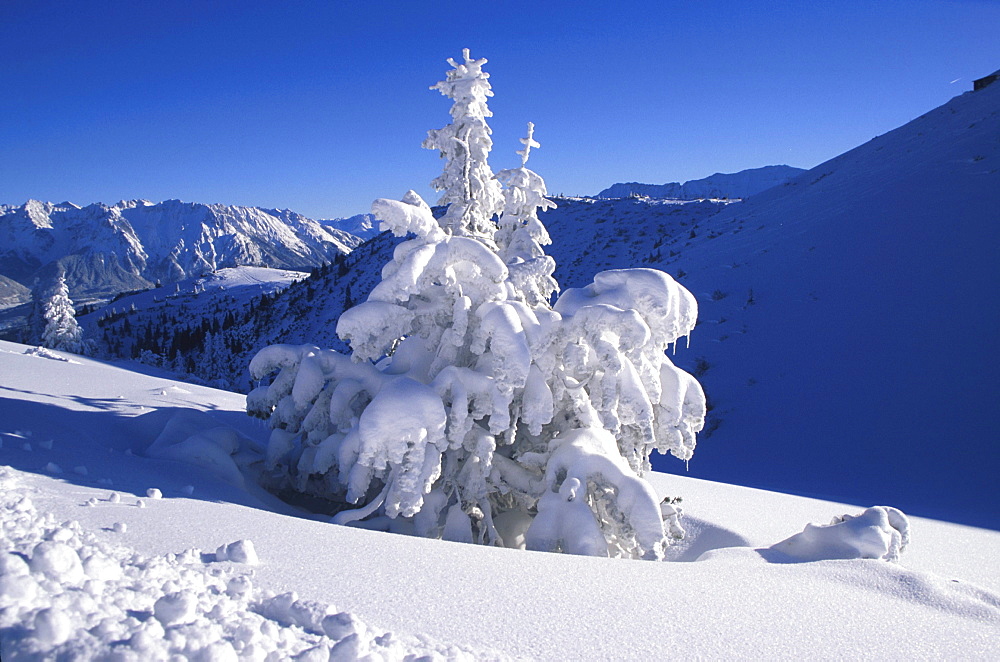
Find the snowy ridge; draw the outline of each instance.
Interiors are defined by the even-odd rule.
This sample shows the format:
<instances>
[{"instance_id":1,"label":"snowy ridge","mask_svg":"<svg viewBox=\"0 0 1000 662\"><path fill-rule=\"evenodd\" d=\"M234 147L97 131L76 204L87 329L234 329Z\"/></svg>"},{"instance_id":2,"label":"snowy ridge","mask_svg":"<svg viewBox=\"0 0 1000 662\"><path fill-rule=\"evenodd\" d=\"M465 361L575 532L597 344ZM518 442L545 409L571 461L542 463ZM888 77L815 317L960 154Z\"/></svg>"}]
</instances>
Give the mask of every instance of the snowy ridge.
<instances>
[{"instance_id":1,"label":"snowy ridge","mask_svg":"<svg viewBox=\"0 0 1000 662\"><path fill-rule=\"evenodd\" d=\"M705 178L682 183L676 182L658 185L632 182L626 183L617 183L597 194L596 198L625 198L633 196L641 196L657 199L693 200L702 199L743 199L784 183L805 170L785 165L770 165L729 174L717 173Z\"/></svg>"},{"instance_id":2,"label":"snowy ridge","mask_svg":"<svg viewBox=\"0 0 1000 662\"><path fill-rule=\"evenodd\" d=\"M171 200L157 204L144 201L124 201L112 206L97 204L82 208L70 203L55 205L31 200L19 207L0 207L0 240L3 246L0 261L1 274L29 287L37 280L47 278L55 261L65 268L73 297L80 301L111 296L119 292L149 288L155 281L172 282L221 268L244 265L299 269L317 266L353 249L361 239L287 210L266 210L249 207L197 204Z\"/></svg>"}]
</instances>

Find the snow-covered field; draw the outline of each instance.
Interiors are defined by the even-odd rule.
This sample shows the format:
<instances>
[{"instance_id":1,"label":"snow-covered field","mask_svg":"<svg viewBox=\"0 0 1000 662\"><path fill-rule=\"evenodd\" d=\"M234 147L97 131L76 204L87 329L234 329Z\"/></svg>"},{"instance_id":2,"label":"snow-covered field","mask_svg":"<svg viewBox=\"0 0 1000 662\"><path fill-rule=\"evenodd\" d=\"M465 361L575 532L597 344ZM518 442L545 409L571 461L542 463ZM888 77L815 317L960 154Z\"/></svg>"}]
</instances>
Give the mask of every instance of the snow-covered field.
<instances>
[{"instance_id":1,"label":"snow-covered field","mask_svg":"<svg viewBox=\"0 0 1000 662\"><path fill-rule=\"evenodd\" d=\"M808 531L791 543L774 545L816 524L861 508L657 473L650 480L661 495L682 496L688 535L665 563L592 558L466 545L342 527L301 516L251 484L237 470L268 436L263 424L246 416L242 395L175 382L143 366L140 371L0 342L0 637L2 659L77 658L164 659L173 653L206 659L284 659L305 653L304 659L403 658L411 656L565 659L738 658L992 659L1000 642L1000 533L911 517L910 541L899 562L843 557L887 542L883 530L863 519ZM841 559L795 562L794 546L803 543L812 557L829 556Z\"/></svg>"}]
</instances>

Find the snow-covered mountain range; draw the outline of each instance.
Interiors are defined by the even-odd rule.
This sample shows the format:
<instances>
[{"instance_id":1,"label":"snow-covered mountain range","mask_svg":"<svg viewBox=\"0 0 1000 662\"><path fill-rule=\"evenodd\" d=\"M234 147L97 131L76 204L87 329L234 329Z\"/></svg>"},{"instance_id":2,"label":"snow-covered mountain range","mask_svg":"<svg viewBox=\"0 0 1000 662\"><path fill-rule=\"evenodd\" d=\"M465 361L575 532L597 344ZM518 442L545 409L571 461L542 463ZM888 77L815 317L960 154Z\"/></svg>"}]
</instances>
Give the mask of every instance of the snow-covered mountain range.
<instances>
[{"instance_id":1,"label":"snow-covered mountain range","mask_svg":"<svg viewBox=\"0 0 1000 662\"><path fill-rule=\"evenodd\" d=\"M59 264L65 271L72 295L77 302L111 297L120 292L149 288L156 282L173 282L225 267L244 265L306 270L350 251L361 239L342 231L323 225L294 212L234 206L197 204L171 200L156 204L144 201L124 201L111 206L96 203L83 208L71 203L52 204L32 200L18 207L0 205L0 274L28 288L49 277Z\"/></svg>"},{"instance_id":2,"label":"snow-covered mountain range","mask_svg":"<svg viewBox=\"0 0 1000 662\"><path fill-rule=\"evenodd\" d=\"M616 183L597 194L597 198L624 198L637 195L657 199L695 200L700 199L743 199L784 183L805 170L785 165L771 165L728 174L717 173L702 179L688 181L683 183L675 182L664 184Z\"/></svg>"}]
</instances>

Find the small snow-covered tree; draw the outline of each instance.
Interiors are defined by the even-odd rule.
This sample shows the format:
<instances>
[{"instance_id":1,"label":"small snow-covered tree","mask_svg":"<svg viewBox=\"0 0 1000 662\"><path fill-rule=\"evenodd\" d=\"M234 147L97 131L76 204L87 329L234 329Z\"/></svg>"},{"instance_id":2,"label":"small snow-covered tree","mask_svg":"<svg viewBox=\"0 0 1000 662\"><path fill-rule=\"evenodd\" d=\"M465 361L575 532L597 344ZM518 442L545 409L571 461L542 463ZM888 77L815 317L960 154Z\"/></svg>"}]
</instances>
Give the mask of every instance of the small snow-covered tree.
<instances>
[{"instance_id":1,"label":"small snow-covered tree","mask_svg":"<svg viewBox=\"0 0 1000 662\"><path fill-rule=\"evenodd\" d=\"M488 74L481 69L487 59L471 59L469 49L463 49L463 63L448 59L453 69L447 73L446 78L430 88L454 100L451 113L453 121L442 129L429 131L422 147L429 149L438 149L446 164L442 173L431 185L442 194L437 204L448 207L440 226L456 235L468 235L491 242L495 228L492 218L500 212L503 201L501 189L488 164L488 155L492 148L491 130L485 120L492 115L486 100L493 95Z\"/></svg>"},{"instance_id":2,"label":"small snow-covered tree","mask_svg":"<svg viewBox=\"0 0 1000 662\"><path fill-rule=\"evenodd\" d=\"M46 348L77 353L82 353L84 346L82 335L82 331L75 319L75 312L66 281L64 272L60 271L53 286L42 304L41 310L45 325L42 335L42 343Z\"/></svg>"},{"instance_id":3,"label":"small snow-covered tree","mask_svg":"<svg viewBox=\"0 0 1000 662\"><path fill-rule=\"evenodd\" d=\"M343 312L336 333L352 346L350 356L312 346L273 345L259 352L249 365L255 380L271 376L247 397L248 412L271 421L266 463L277 488L318 494L345 504L333 521L343 523L367 518L391 529L446 539L583 554L659 558L670 535L680 535L675 509L661 510L655 491L641 478L653 449L689 459L704 420L705 400L699 384L667 359L666 348L693 329L698 309L692 296L665 273L645 268L602 272L585 288L568 290L552 305L554 262L542 250L550 241L537 211L551 207L542 178L525 167L532 147L538 147L531 124L521 152L521 167L492 175L486 162L489 140L485 60L470 60L469 53L437 88L456 99L453 124L430 135L448 161L437 183L449 208L439 221L418 195L410 190L401 201L376 200L372 213L397 236L404 237L367 300ZM497 184L507 185L500 199Z\"/></svg>"},{"instance_id":4,"label":"small snow-covered tree","mask_svg":"<svg viewBox=\"0 0 1000 662\"><path fill-rule=\"evenodd\" d=\"M538 212L555 207L555 203L545 197L547 193L543 179L526 167L532 147L541 147L533 138L534 124L529 122L527 137L522 139L523 149L518 151L522 161L520 168L500 171L495 178L505 186L503 212L499 220L499 229L496 235L499 255L508 267L509 281L528 305L534 306L549 302L553 293L558 290L558 284L552 276L555 268L555 261L544 253L544 246L551 244L551 240L544 226L538 218Z\"/></svg>"}]
</instances>

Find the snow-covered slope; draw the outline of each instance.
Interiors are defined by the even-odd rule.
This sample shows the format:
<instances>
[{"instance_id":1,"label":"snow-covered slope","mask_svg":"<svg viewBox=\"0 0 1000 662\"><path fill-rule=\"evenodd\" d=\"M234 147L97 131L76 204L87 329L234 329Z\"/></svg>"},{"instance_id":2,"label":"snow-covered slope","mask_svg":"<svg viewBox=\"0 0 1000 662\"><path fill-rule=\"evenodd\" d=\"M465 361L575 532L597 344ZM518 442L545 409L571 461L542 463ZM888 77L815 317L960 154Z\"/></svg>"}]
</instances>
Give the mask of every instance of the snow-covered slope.
<instances>
[{"instance_id":1,"label":"snow-covered slope","mask_svg":"<svg viewBox=\"0 0 1000 662\"><path fill-rule=\"evenodd\" d=\"M1000 618L1000 533L912 517L912 542L897 565L874 559L847 558L784 564L769 546L802 530L808 522L824 523L856 507L673 476L652 475L658 493L683 496L689 537L673 556L693 563L632 562L482 547L347 528L295 516L233 471L259 448L268 430L243 413L243 396L171 381L153 370L143 374L69 355L28 353L25 346L0 342L0 371L4 376L0 406L0 466L0 566L0 652L5 660L114 655L156 660L171 653L208 659L260 659L270 651L283 660L307 651L324 661L332 650L350 660L370 652L388 659L425 655L464 658L608 659L707 658L992 659ZM835 544L858 539L838 534L817 547L830 556L844 551ZM812 529L820 539L844 529ZM216 550L228 545L227 561Z\"/></svg>"},{"instance_id":2,"label":"snow-covered slope","mask_svg":"<svg viewBox=\"0 0 1000 662\"><path fill-rule=\"evenodd\" d=\"M0 308L12 307L23 304L30 300L30 290L19 283L7 277L0 275Z\"/></svg>"},{"instance_id":3,"label":"snow-covered slope","mask_svg":"<svg viewBox=\"0 0 1000 662\"><path fill-rule=\"evenodd\" d=\"M230 310L246 304L262 294L272 294L286 288L294 282L309 277L308 272L275 269L263 267L240 266L225 268L158 288L126 296L104 305L81 317L80 321L89 324L102 317L123 313L129 310L156 311L159 304L165 304L169 307L179 308L186 304L184 317L189 320L200 319L208 315L216 299L226 298Z\"/></svg>"},{"instance_id":4,"label":"snow-covered slope","mask_svg":"<svg viewBox=\"0 0 1000 662\"><path fill-rule=\"evenodd\" d=\"M582 287L590 283L595 273L608 269L643 267L663 268L691 246L717 237L710 229L711 219L729 205L740 204L716 200L691 201L627 199L556 198L557 207L539 215L554 242L545 251L556 260L555 277L562 288Z\"/></svg>"},{"instance_id":5,"label":"snow-covered slope","mask_svg":"<svg viewBox=\"0 0 1000 662\"><path fill-rule=\"evenodd\" d=\"M670 263L669 270L686 272L682 282L699 298L701 323L692 337L692 352L700 358L701 380L714 405L719 429L701 442L690 467L691 475L804 493L832 495L864 502L873 497L911 511L1000 529L995 476L1000 475L1000 451L996 443L1000 414L995 398L1000 391L999 309L1000 219L1000 85L965 94L899 128L823 164L782 186L727 208L707 222L717 239L693 243Z\"/></svg>"},{"instance_id":6,"label":"snow-covered slope","mask_svg":"<svg viewBox=\"0 0 1000 662\"><path fill-rule=\"evenodd\" d=\"M226 332L249 316L255 304L310 276L304 272L244 266L223 269L198 277L120 298L78 318L93 355L106 357L141 358L145 363L174 369L180 374L190 374L216 384L225 373L224 385L244 384L245 365L232 366L237 355L245 363L242 346L253 347L253 334L241 335L238 343ZM230 373L238 378L229 379Z\"/></svg>"},{"instance_id":7,"label":"snow-covered slope","mask_svg":"<svg viewBox=\"0 0 1000 662\"><path fill-rule=\"evenodd\" d=\"M245 392L253 387L247 367L255 352L273 343L314 344L346 351L346 345L335 336L336 321L344 309L365 298L377 282L381 265L388 261L397 242L385 234L309 273L246 267L224 270L149 291L120 298L80 318L86 336L95 342L94 350L97 356L132 358L140 357L146 363L193 375L197 379Z\"/></svg>"},{"instance_id":8,"label":"snow-covered slope","mask_svg":"<svg viewBox=\"0 0 1000 662\"><path fill-rule=\"evenodd\" d=\"M221 268L244 265L294 269L309 268L326 262L358 245L361 239L286 210L269 210L247 207L195 204L172 200L156 204L143 201L122 202L112 206L94 204L84 208L69 203L53 204L30 201L19 207L0 206L0 273L28 286L51 275L57 262L66 270L73 297L79 302L148 287L156 281L172 282Z\"/></svg>"},{"instance_id":9,"label":"snow-covered slope","mask_svg":"<svg viewBox=\"0 0 1000 662\"><path fill-rule=\"evenodd\" d=\"M189 326L215 325L214 339L230 350L225 357L208 357L209 348L196 348L196 352L206 351L206 356L183 361L200 378L241 390L251 389L246 365L257 351L272 343L311 344L346 351L347 347L336 335L336 322L345 308L364 300L378 281L383 266L390 261L398 240L386 233L360 246L357 250L289 288L264 305L242 298L237 301L226 291L226 301L217 300L220 293L209 290L194 296L194 280L181 283L182 297L167 297L177 286L122 298L81 319L88 337L99 340L99 355L129 357L142 338L153 336L153 352L163 357L170 349L173 334ZM555 241L547 250L557 261L556 276L563 288L588 285L596 272L604 269L662 265L693 244L714 237L704 224L728 203L715 201L648 201L633 199L611 200L559 198L557 207L542 216ZM227 314L235 315L235 324L222 324ZM116 312L99 327L97 321L108 317L110 311ZM178 365L173 357L167 356L170 365ZM151 325L156 333L146 333Z\"/></svg>"},{"instance_id":10,"label":"snow-covered slope","mask_svg":"<svg viewBox=\"0 0 1000 662\"><path fill-rule=\"evenodd\" d=\"M729 174L717 173L703 179L663 184L617 183L599 193L596 198L624 198L635 195L658 199L694 200L699 199L739 199L746 198L773 187L783 184L804 171L802 169L784 165L774 165L751 169Z\"/></svg>"}]
</instances>

